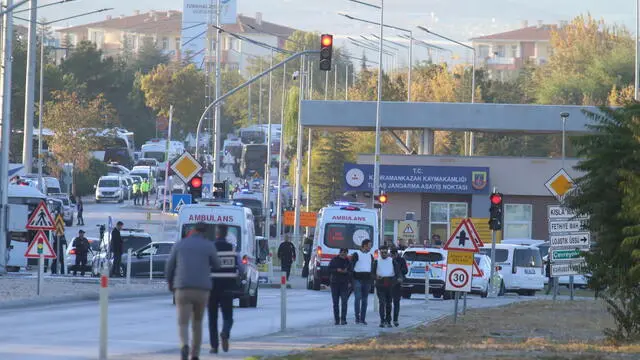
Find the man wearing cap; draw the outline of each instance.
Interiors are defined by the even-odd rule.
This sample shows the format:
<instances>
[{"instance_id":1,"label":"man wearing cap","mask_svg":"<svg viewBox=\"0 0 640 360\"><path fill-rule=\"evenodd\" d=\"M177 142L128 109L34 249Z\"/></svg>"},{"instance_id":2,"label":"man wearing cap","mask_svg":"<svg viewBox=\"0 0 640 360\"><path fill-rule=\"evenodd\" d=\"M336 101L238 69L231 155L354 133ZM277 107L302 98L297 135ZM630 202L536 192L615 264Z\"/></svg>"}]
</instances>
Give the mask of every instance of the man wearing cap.
<instances>
[{"instance_id":1,"label":"man wearing cap","mask_svg":"<svg viewBox=\"0 0 640 360\"><path fill-rule=\"evenodd\" d=\"M90 247L89 242L85 236L85 231L81 229L78 235L73 241L72 245L75 249L75 264L73 273L73 277L77 275L78 268L80 268L81 276L84 276L87 263L87 258Z\"/></svg>"},{"instance_id":2,"label":"man wearing cap","mask_svg":"<svg viewBox=\"0 0 640 360\"><path fill-rule=\"evenodd\" d=\"M121 235L121 230L123 226L123 221L118 221L112 231L111 235L111 239L110 250L113 256L113 263L111 271L111 276L113 277L120 276L121 259L123 251L123 241Z\"/></svg>"}]
</instances>

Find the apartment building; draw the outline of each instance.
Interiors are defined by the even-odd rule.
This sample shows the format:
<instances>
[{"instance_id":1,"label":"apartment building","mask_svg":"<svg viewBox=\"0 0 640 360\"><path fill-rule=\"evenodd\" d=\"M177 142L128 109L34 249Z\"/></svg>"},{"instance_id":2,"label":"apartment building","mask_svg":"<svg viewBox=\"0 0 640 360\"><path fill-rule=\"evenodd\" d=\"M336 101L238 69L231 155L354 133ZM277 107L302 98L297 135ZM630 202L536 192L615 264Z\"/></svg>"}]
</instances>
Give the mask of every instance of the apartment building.
<instances>
[{"instance_id":1,"label":"apartment building","mask_svg":"<svg viewBox=\"0 0 640 360\"><path fill-rule=\"evenodd\" d=\"M152 41L158 48L171 57L178 58L182 57L181 50L186 41L191 41L195 39L182 39L182 25L183 21L182 12L172 10L168 11L152 11L145 13L137 11L131 16L122 15L115 17L109 15L102 21L57 30L60 41L63 47L75 46L82 41L88 40L95 43L105 56L115 56L122 55L127 51L134 55L141 48L146 41ZM283 47L286 40L296 31L292 28L264 21L260 12L254 17L238 14L236 24L224 25L224 30L258 41L266 43L272 46ZM245 77L248 73L249 58L269 55L270 51L245 41L239 40L223 32L221 41L222 49L221 63L231 69L238 69ZM209 61L214 62L216 58L204 57L202 61ZM199 67L203 65L200 61L195 61ZM204 53L208 53L207 49L200 49ZM206 41L199 42L206 46ZM203 39L205 34L200 35Z\"/></svg>"},{"instance_id":2,"label":"apartment building","mask_svg":"<svg viewBox=\"0 0 640 360\"><path fill-rule=\"evenodd\" d=\"M526 19L518 29L505 32L472 38L472 45L476 51L478 63L486 68L493 78L505 80L517 75L518 71L528 62L538 65L546 63L551 55L553 50L550 43L552 31L560 26L565 26L566 22L561 21L560 25L552 24L545 24L541 20L531 27Z\"/></svg>"}]
</instances>

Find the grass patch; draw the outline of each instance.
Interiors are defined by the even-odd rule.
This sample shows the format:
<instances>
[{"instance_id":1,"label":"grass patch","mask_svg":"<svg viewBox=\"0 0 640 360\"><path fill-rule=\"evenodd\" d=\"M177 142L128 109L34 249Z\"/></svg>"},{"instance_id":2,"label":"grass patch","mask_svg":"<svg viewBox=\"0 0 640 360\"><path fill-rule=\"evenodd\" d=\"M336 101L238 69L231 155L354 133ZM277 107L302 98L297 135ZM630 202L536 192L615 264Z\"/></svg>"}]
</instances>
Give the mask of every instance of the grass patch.
<instances>
[{"instance_id":1,"label":"grass patch","mask_svg":"<svg viewBox=\"0 0 640 360\"><path fill-rule=\"evenodd\" d=\"M467 315L458 317L458 323L453 325L451 317L401 333L391 333L338 345L314 349L298 354L277 358L283 360L332 360L410 359L423 360L432 359L462 360L471 359L509 359L564 360L636 359L640 358L640 344L615 345L607 342L603 334L603 329L613 326L613 321L602 302L593 300L577 300L572 302L566 301L536 301L514 304L498 308L468 310Z\"/></svg>"}]
</instances>

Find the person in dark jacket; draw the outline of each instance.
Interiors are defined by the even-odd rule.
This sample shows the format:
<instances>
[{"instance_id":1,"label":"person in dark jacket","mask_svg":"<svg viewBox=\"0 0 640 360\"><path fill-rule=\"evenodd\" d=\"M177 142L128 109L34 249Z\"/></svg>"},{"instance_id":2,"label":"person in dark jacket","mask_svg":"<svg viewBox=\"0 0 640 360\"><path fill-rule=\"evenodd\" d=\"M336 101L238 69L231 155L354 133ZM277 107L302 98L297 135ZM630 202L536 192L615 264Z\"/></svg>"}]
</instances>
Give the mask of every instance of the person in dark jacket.
<instances>
[{"instance_id":1,"label":"person in dark jacket","mask_svg":"<svg viewBox=\"0 0 640 360\"><path fill-rule=\"evenodd\" d=\"M302 270L302 277L308 277L309 265L310 260L313 246L313 239L310 237L306 237L304 242L303 249L304 262Z\"/></svg>"},{"instance_id":2,"label":"person in dark jacket","mask_svg":"<svg viewBox=\"0 0 640 360\"><path fill-rule=\"evenodd\" d=\"M54 235L54 240L53 247L56 254L56 258L52 261L51 272L53 274L57 274L58 267L58 263L60 263L60 274L65 275L65 265L64 260L65 256L64 249L67 245L67 242L64 234L60 235Z\"/></svg>"},{"instance_id":3,"label":"person in dark jacket","mask_svg":"<svg viewBox=\"0 0 640 360\"><path fill-rule=\"evenodd\" d=\"M330 277L330 284L333 303L333 310L335 322L335 325L347 325L346 319L348 299L350 294L349 289L349 284L351 280L350 263L348 257L348 249L344 248L341 248L338 256L332 259L329 265ZM341 300L341 313L339 310L339 304Z\"/></svg>"},{"instance_id":4,"label":"person in dark jacket","mask_svg":"<svg viewBox=\"0 0 640 360\"><path fill-rule=\"evenodd\" d=\"M287 282L289 279L292 263L295 262L296 258L295 246L290 242L289 238L285 238L285 240L280 245L278 249L277 255L280 260L281 264L281 270L286 272Z\"/></svg>"},{"instance_id":5,"label":"person in dark jacket","mask_svg":"<svg viewBox=\"0 0 640 360\"><path fill-rule=\"evenodd\" d=\"M89 241L84 237L85 231L83 230L79 230L79 235L73 241L72 245L75 249L75 264L73 274L75 277L79 268L82 276L84 276L87 263L87 258L90 247Z\"/></svg>"},{"instance_id":6,"label":"person in dark jacket","mask_svg":"<svg viewBox=\"0 0 640 360\"><path fill-rule=\"evenodd\" d=\"M119 277L120 275L121 260L123 249L123 241L120 232L123 226L123 221L118 221L116 225L113 229L111 235L111 239L110 250L113 256L113 263L111 271L111 277Z\"/></svg>"},{"instance_id":7,"label":"person in dark jacket","mask_svg":"<svg viewBox=\"0 0 640 360\"><path fill-rule=\"evenodd\" d=\"M373 272L375 279L375 284L379 302L380 327L392 327L391 322L392 298L392 291L393 287L396 283L396 278L400 272L395 261L389 256L389 251L388 246L384 245L379 248L380 254L380 258L374 261L373 268Z\"/></svg>"},{"instance_id":8,"label":"person in dark jacket","mask_svg":"<svg viewBox=\"0 0 640 360\"><path fill-rule=\"evenodd\" d=\"M393 307L393 322L394 326L398 327L399 323L398 321L400 309L400 302L402 294L402 283L404 279L408 272L407 262L403 257L398 255L398 249L394 247L390 251L392 259L396 262L395 266L400 272L396 277L396 282L392 289Z\"/></svg>"},{"instance_id":9,"label":"person in dark jacket","mask_svg":"<svg viewBox=\"0 0 640 360\"><path fill-rule=\"evenodd\" d=\"M371 289L372 281L373 256L370 252L371 248L371 240L367 239L362 240L361 249L356 251L352 256L351 263L352 269L354 297L354 311L356 324L367 325L366 321L366 317L368 301L368 297Z\"/></svg>"},{"instance_id":10,"label":"person in dark jacket","mask_svg":"<svg viewBox=\"0 0 640 360\"><path fill-rule=\"evenodd\" d=\"M83 211L83 204L82 197L79 196L77 202L77 225L80 226L84 226Z\"/></svg>"},{"instance_id":11,"label":"person in dark jacket","mask_svg":"<svg viewBox=\"0 0 640 360\"><path fill-rule=\"evenodd\" d=\"M218 354L219 336L222 341L222 348L224 352L228 352L230 333L233 323L233 292L238 287L237 282L238 278L231 275L234 273L239 273L239 265L240 261L234 251L233 245L226 240L228 233L228 227L225 225L216 225L216 238L214 242L218 255L222 258L225 253L234 252L233 256L236 257L234 266L226 267L221 267L220 270L213 272L212 287L209 298L208 309L208 316L210 340L211 347L210 353ZM218 336L218 311L219 307L222 313L223 323L222 330Z\"/></svg>"},{"instance_id":12,"label":"person in dark jacket","mask_svg":"<svg viewBox=\"0 0 640 360\"><path fill-rule=\"evenodd\" d=\"M551 276L550 261L550 256L549 256L546 262L545 266L545 270L548 280L547 288L545 294L548 295L549 295L551 291L554 286L554 280Z\"/></svg>"}]
</instances>

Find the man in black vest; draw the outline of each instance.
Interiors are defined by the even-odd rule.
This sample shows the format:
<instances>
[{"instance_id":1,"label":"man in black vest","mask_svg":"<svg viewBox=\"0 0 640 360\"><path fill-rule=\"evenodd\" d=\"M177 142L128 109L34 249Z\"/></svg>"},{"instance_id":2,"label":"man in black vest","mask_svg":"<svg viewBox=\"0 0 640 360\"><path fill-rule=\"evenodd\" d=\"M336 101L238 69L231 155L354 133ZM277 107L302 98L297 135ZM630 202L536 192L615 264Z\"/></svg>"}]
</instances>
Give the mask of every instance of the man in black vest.
<instances>
[{"instance_id":1,"label":"man in black vest","mask_svg":"<svg viewBox=\"0 0 640 360\"><path fill-rule=\"evenodd\" d=\"M64 252L64 248L68 245L64 234L60 235L54 235L54 241L53 245L56 256L52 263L51 272L53 274L57 274L58 266L58 262L60 265L60 274L63 275L65 274L65 265L64 260L66 255Z\"/></svg>"},{"instance_id":2,"label":"man in black vest","mask_svg":"<svg viewBox=\"0 0 640 360\"><path fill-rule=\"evenodd\" d=\"M233 291L237 288L237 284L239 269L239 262L232 244L226 241L228 230L227 225L216 225L216 238L214 242L221 264L221 268L213 273L212 278L213 286L210 294L208 306L208 313L211 353L217 354L219 342L218 339L218 308L222 310L223 326L219 336L222 341L222 348L224 352L228 352L230 333L233 323ZM230 258L234 258L234 264L230 266L227 260Z\"/></svg>"}]
</instances>

